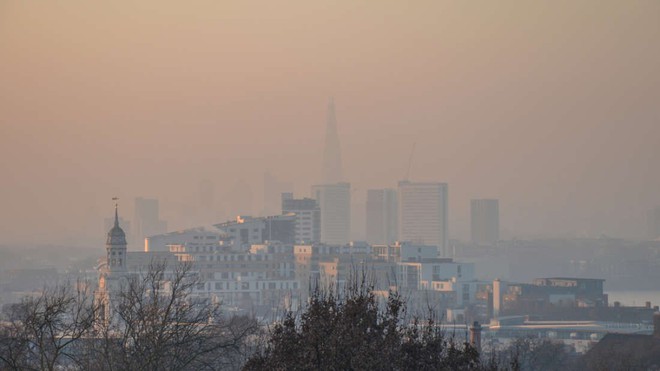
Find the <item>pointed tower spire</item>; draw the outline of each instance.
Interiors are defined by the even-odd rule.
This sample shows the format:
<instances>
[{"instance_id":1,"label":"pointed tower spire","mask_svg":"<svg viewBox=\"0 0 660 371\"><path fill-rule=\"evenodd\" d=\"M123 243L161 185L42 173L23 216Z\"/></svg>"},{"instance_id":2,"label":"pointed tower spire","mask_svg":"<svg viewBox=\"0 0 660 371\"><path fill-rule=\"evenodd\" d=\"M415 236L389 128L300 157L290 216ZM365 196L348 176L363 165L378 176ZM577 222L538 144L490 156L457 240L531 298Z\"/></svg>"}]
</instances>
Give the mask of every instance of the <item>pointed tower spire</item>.
<instances>
[{"instance_id":1,"label":"pointed tower spire","mask_svg":"<svg viewBox=\"0 0 660 371\"><path fill-rule=\"evenodd\" d=\"M119 227L118 210L118 199L117 197L113 197L112 200L115 201L115 217L114 226L115 228Z\"/></svg>"},{"instance_id":2,"label":"pointed tower spire","mask_svg":"<svg viewBox=\"0 0 660 371\"><path fill-rule=\"evenodd\" d=\"M330 97L328 106L325 141L323 161L323 182L326 184L330 184L340 182L342 179L342 170L341 153L335 111L334 99Z\"/></svg>"},{"instance_id":3,"label":"pointed tower spire","mask_svg":"<svg viewBox=\"0 0 660 371\"><path fill-rule=\"evenodd\" d=\"M114 196L112 200L115 202L115 221L114 226L108 233L106 243L107 258L106 263L110 272L125 270L126 266L126 257L127 245L125 233L119 225L118 210L118 198Z\"/></svg>"}]
</instances>

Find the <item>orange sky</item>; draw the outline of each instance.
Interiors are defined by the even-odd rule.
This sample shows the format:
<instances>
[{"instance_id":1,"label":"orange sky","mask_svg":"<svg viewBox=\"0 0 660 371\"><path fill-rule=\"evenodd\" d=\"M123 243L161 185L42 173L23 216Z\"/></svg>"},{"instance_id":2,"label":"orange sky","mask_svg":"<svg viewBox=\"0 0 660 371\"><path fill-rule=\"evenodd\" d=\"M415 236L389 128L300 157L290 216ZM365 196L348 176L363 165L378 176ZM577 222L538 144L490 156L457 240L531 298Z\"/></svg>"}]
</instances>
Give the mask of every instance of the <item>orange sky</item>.
<instances>
[{"instance_id":1,"label":"orange sky","mask_svg":"<svg viewBox=\"0 0 660 371\"><path fill-rule=\"evenodd\" d=\"M123 210L131 220L133 196L160 197L164 216L174 228L190 225L200 180L213 180L219 209L225 208L224 197L241 179L251 185L253 214L261 211L262 173L268 170L282 180L293 181L297 193L305 196L320 174L326 103L330 95L335 97L346 179L352 182L358 210L368 188L394 187L405 174L412 143L417 143L410 179L445 181L450 185L450 230L454 237L466 237L470 197L501 198L502 224L507 236L580 235L640 236L645 210L660 203L660 70L660 3L655 1L416 2L392 1L116 1L109 3L82 1L51 2L7 0L0 2L0 164L3 206L0 210L0 243L42 243L103 244L100 218L113 212L110 197L117 195L126 201ZM356 216L355 237L362 237L360 216Z\"/></svg>"}]
</instances>

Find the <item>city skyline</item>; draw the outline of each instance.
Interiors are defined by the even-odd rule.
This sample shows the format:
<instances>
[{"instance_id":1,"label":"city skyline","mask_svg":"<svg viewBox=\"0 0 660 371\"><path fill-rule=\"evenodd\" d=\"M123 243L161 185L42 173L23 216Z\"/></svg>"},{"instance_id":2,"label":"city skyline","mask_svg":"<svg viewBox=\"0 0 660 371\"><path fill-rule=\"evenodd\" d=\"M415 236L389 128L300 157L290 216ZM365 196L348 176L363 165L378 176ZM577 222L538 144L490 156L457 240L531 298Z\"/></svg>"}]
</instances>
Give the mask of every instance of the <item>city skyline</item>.
<instances>
[{"instance_id":1,"label":"city skyline","mask_svg":"<svg viewBox=\"0 0 660 371\"><path fill-rule=\"evenodd\" d=\"M660 76L660 1L583 0L578 2L532 1L315 1L243 2L221 1L167 2L154 0L98 2L71 0L63 2L4 0L0 2L0 310L0 369L248 369L505 369L538 370L655 369L660 366Z\"/></svg>"},{"instance_id":2,"label":"city skyline","mask_svg":"<svg viewBox=\"0 0 660 371\"><path fill-rule=\"evenodd\" d=\"M4 175L4 207L0 215L0 231L6 244L91 244L101 231L108 194L127 200L142 196L160 199L162 217L172 230L189 227L198 223L199 183L205 179L214 184L215 218L226 218L233 208L234 193L249 201L244 210L256 216L263 210L263 173L268 171L300 192L319 182L329 97L335 98L345 180L353 186L353 212L364 212L367 189L395 187L408 171L411 147L417 143L409 173L415 181L446 181L452 188L449 225L452 238L469 239L469 199L497 198L501 201L501 237L593 236L644 238L647 211L660 205L658 163L660 81L655 67L660 63L660 53L656 47L658 3L586 2L553 6L547 3L509 5L489 4L427 3L409 7L393 1L378 8L341 1L331 6L303 3L291 7L206 4L194 7L146 2L131 8L74 1L61 5L9 1L0 6L0 77L5 82L0 90L0 170ZM364 215L353 218L353 231L364 231Z\"/></svg>"}]
</instances>

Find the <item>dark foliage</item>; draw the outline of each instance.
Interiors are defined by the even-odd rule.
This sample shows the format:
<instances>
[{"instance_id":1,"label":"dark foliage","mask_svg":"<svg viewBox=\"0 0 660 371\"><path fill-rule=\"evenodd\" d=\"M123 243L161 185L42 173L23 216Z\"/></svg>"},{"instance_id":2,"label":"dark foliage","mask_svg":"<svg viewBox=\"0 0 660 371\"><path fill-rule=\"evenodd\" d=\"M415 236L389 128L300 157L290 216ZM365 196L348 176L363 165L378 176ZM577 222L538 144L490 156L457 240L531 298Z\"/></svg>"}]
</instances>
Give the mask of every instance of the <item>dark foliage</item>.
<instances>
[{"instance_id":1,"label":"dark foliage","mask_svg":"<svg viewBox=\"0 0 660 371\"><path fill-rule=\"evenodd\" d=\"M547 339L529 338L518 338L505 348L498 351L492 351L487 361L483 362L484 369L496 371L501 370L524 371L540 371L563 370L569 371L578 369L578 359L576 355L567 351L563 343Z\"/></svg>"},{"instance_id":2,"label":"dark foliage","mask_svg":"<svg viewBox=\"0 0 660 371\"><path fill-rule=\"evenodd\" d=\"M349 285L341 296L334 290L315 290L312 294L308 305L300 316L290 313L280 322L274 325L262 350L250 358L244 370L446 370L471 370L480 368L479 353L468 344L458 344L446 336L432 314L422 321L416 317L406 323L404 300L395 292L390 292L383 309L379 308L378 301L372 286L362 279L360 283Z\"/></svg>"}]
</instances>

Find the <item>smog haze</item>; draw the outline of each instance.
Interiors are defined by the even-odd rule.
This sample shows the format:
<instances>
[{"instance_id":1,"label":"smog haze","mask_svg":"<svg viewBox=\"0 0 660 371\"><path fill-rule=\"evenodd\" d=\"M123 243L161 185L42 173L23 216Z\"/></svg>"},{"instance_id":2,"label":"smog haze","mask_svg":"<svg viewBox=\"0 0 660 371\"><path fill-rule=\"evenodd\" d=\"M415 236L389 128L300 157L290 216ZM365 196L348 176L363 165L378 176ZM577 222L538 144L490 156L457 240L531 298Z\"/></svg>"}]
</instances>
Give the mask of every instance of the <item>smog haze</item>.
<instances>
[{"instance_id":1,"label":"smog haze","mask_svg":"<svg viewBox=\"0 0 660 371\"><path fill-rule=\"evenodd\" d=\"M449 186L449 229L452 239L468 237L470 198L499 198L502 234L504 238L544 236L607 236L637 238L644 232L644 212L660 204L660 47L660 2L588 1L485 2L406 1L295 1L95 2L83 1L45 2L8 0L0 3L0 170L3 176L0 232L3 244L63 244L99 246L103 245L103 218L113 216L112 196L120 197L120 212L130 220L135 196L157 198L169 231L228 219L236 212L262 215L264 172L281 182L291 182L295 194L308 197L311 185L320 183L328 101L334 99L345 181L351 182L353 210L352 238L364 239L364 206L367 188L391 188L407 176L412 180L446 182ZM198 215L200 184L213 192L213 214L205 220Z\"/></svg>"}]
</instances>

